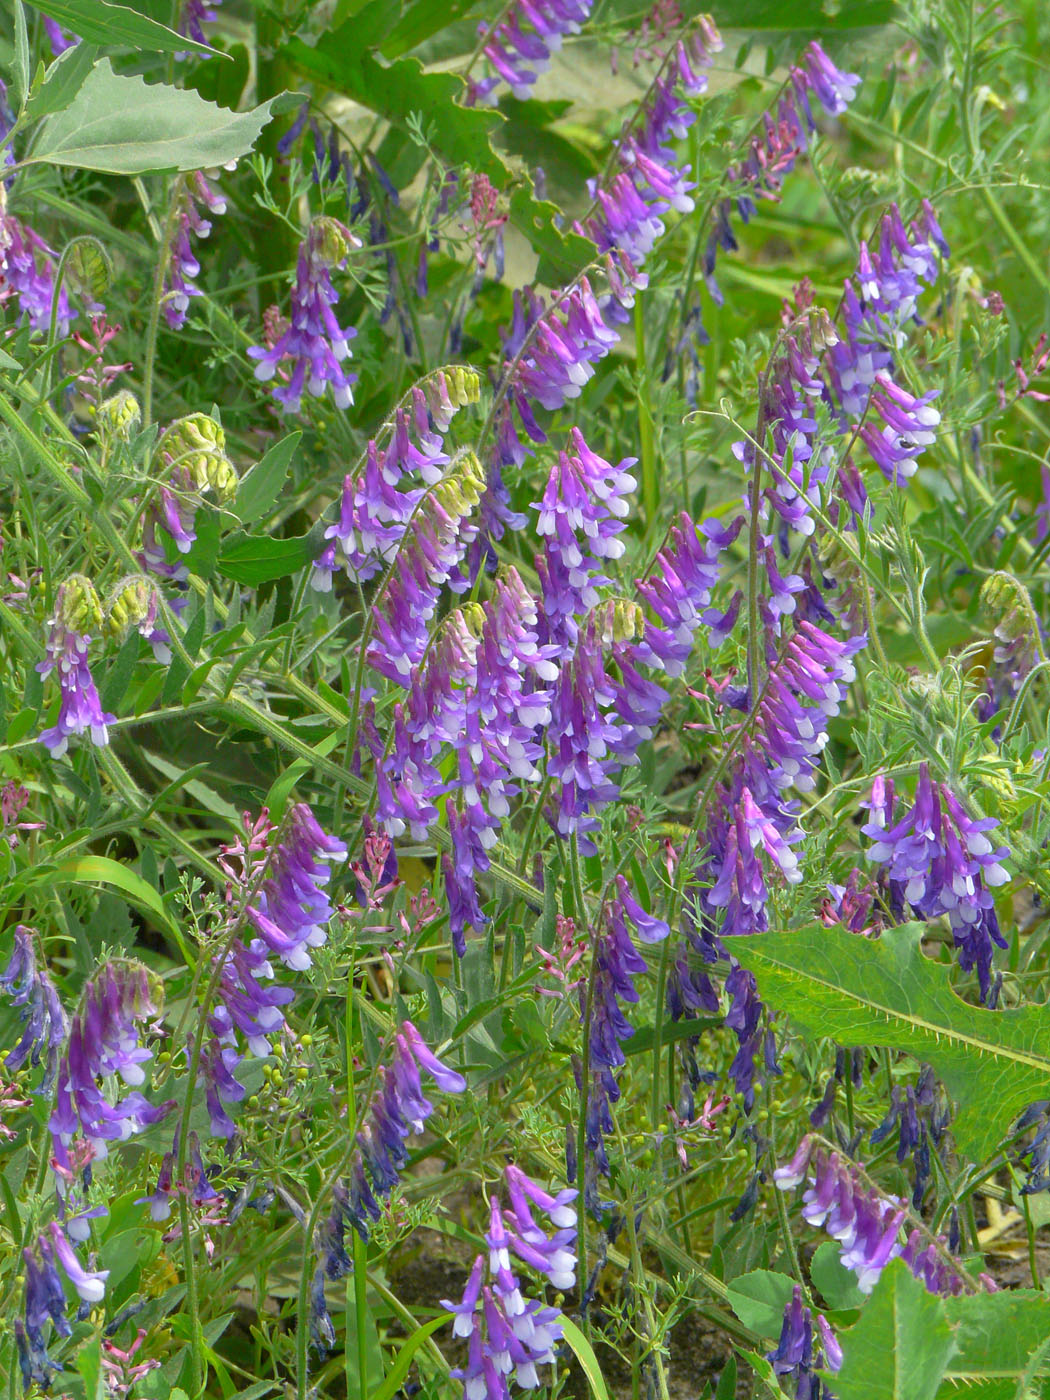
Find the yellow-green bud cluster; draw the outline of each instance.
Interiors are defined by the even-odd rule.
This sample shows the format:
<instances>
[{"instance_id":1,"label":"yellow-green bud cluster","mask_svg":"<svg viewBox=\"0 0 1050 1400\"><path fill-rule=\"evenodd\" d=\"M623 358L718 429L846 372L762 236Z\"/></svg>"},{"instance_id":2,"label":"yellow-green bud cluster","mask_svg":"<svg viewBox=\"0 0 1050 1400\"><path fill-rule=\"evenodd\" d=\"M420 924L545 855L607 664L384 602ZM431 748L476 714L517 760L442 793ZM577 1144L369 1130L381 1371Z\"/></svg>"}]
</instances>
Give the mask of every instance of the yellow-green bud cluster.
<instances>
[{"instance_id":1,"label":"yellow-green bud cluster","mask_svg":"<svg viewBox=\"0 0 1050 1400\"><path fill-rule=\"evenodd\" d=\"M143 576L130 576L120 582L111 595L106 607L105 630L109 635L119 636L131 628L139 625L148 618L155 601L154 588Z\"/></svg>"},{"instance_id":2,"label":"yellow-green bud cluster","mask_svg":"<svg viewBox=\"0 0 1050 1400\"><path fill-rule=\"evenodd\" d=\"M112 438L129 441L131 435L141 422L141 410L139 402L135 395L127 390L121 390L102 402L97 411L96 424L98 428Z\"/></svg>"},{"instance_id":3,"label":"yellow-green bud cluster","mask_svg":"<svg viewBox=\"0 0 1050 1400\"><path fill-rule=\"evenodd\" d=\"M237 491L238 476L226 453L225 433L219 424L203 413L193 413L175 421L159 438L155 451L155 463L186 469L197 491L212 489L220 501L230 500Z\"/></svg>"},{"instance_id":4,"label":"yellow-green bud cluster","mask_svg":"<svg viewBox=\"0 0 1050 1400\"><path fill-rule=\"evenodd\" d=\"M81 574L73 574L64 582L59 591L57 606L57 618L68 630L83 634L98 634L102 624L102 609L98 595L92 582Z\"/></svg>"}]
</instances>

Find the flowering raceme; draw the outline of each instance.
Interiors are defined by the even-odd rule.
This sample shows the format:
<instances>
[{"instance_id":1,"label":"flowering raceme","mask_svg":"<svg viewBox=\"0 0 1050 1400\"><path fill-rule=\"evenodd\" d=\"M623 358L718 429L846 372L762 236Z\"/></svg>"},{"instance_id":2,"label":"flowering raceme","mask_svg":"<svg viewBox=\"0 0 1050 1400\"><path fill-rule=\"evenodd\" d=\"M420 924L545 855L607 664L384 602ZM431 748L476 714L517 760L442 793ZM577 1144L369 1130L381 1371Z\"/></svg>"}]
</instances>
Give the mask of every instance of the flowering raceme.
<instances>
[{"instance_id":1,"label":"flowering raceme","mask_svg":"<svg viewBox=\"0 0 1050 1400\"><path fill-rule=\"evenodd\" d=\"M153 1106L138 1089L146 1077L143 1065L154 1057L151 1049L140 1040L139 1024L158 1016L162 1003L162 984L140 962L112 961L98 971L85 987L80 1007L71 1020L68 1041L59 1061L54 1108L49 1121L57 1164L69 1170L74 1139L81 1135L95 1158L105 1158L111 1143L122 1141L163 1119L175 1105L173 1100ZM117 1076L131 1091L110 1101L97 1082Z\"/></svg>"},{"instance_id":2,"label":"flowering raceme","mask_svg":"<svg viewBox=\"0 0 1050 1400\"><path fill-rule=\"evenodd\" d=\"M563 1334L557 1311L526 1295L523 1282L513 1268L512 1255L561 1292L575 1286L576 1190L569 1189L552 1196L513 1164L503 1172L511 1209L502 1209L496 1196L491 1200L487 1253L476 1256L461 1302L442 1301L442 1306L454 1316L453 1335L469 1340L467 1364L451 1373L463 1383L464 1400L498 1400L507 1396L510 1376L524 1389L540 1385L537 1367L554 1361L553 1347ZM549 1227L537 1223L534 1210L547 1217Z\"/></svg>"},{"instance_id":3,"label":"flowering raceme","mask_svg":"<svg viewBox=\"0 0 1050 1400\"><path fill-rule=\"evenodd\" d=\"M326 891L331 875L330 859L344 860L348 851L340 840L324 832L307 804L292 805L279 829L278 841L271 841L273 827L265 810L254 824L245 814L246 839L224 847L220 863L231 880L231 899L236 888L244 897L243 919L256 935L248 942L234 935L223 954L208 1025L213 1038L204 1043L198 1070L205 1087L212 1133L231 1138L236 1128L224 1105L239 1101L245 1092L234 1074L243 1057L238 1047L238 1031L253 1055L264 1056L270 1052L270 1036L284 1029L283 1007L295 998L293 988L276 983L271 954L295 971L308 970L312 961L309 950L326 942L326 926L334 912Z\"/></svg>"},{"instance_id":4,"label":"flowering raceme","mask_svg":"<svg viewBox=\"0 0 1050 1400\"><path fill-rule=\"evenodd\" d=\"M15 930L12 956L0 979L0 986L11 996L11 1004L19 1008L19 1017L25 1028L19 1042L6 1053L5 1064L9 1070L16 1071L28 1061L35 1068L44 1058L46 1065L44 1076L36 1092L43 1096L50 1095L57 1074L59 1051L65 1040L68 1022L61 1000L47 972L38 966L33 930L19 924Z\"/></svg>"},{"instance_id":5,"label":"flowering raceme","mask_svg":"<svg viewBox=\"0 0 1050 1400\"><path fill-rule=\"evenodd\" d=\"M930 1292L951 1295L967 1291L967 1274L951 1260L940 1235L923 1246L921 1233L915 1228L902 1243L900 1233L908 1213L900 1201L863 1185L856 1170L834 1152L828 1153L810 1137L804 1137L790 1162L775 1169L774 1180L779 1190L789 1191L808 1178L809 1185L803 1195L802 1217L811 1225L825 1228L840 1244L840 1261L856 1273L860 1291L870 1293L883 1269L894 1258L900 1257ZM981 1285L994 1290L994 1284L982 1277Z\"/></svg>"},{"instance_id":6,"label":"flowering raceme","mask_svg":"<svg viewBox=\"0 0 1050 1400\"><path fill-rule=\"evenodd\" d=\"M173 229L168 252L168 264L164 276L162 311L170 329L178 330L185 324L190 299L202 293L194 280L200 272L200 264L192 249L191 234L199 239L206 238L211 230L211 222L201 215L198 205L204 205L212 216L226 213L226 201L213 187L208 177L200 170L181 177L175 197L176 202L173 217ZM203 18L213 18L205 10Z\"/></svg>"},{"instance_id":7,"label":"flowering raceme","mask_svg":"<svg viewBox=\"0 0 1050 1400\"><path fill-rule=\"evenodd\" d=\"M1010 853L1007 847L994 848L986 833L998 825L994 818L972 819L947 784L932 782L927 763L920 765L915 801L898 819L893 782L880 777L875 780L868 806L872 818L861 830L874 842L868 853L869 859L885 865L895 912L902 914L908 904L921 919L947 915L963 970L977 970L982 998L987 1002L994 1000L992 973L993 944L1005 949L1008 945L999 928L992 889L1010 880L1001 863Z\"/></svg>"},{"instance_id":8,"label":"flowering raceme","mask_svg":"<svg viewBox=\"0 0 1050 1400\"><path fill-rule=\"evenodd\" d=\"M287 414L300 412L304 390L319 399L330 386L335 406L344 410L353 403L352 385L357 375L348 374L342 365L350 354L349 342L357 331L339 326L333 309L339 298L331 280L331 270L344 265L351 249L361 247L360 241L338 220L324 216L315 219L300 248L288 326L265 347L251 347L246 353L256 361L255 378L264 382L272 380L286 360L291 362L290 377L273 391L273 397Z\"/></svg>"},{"instance_id":9,"label":"flowering raceme","mask_svg":"<svg viewBox=\"0 0 1050 1400\"><path fill-rule=\"evenodd\" d=\"M103 710L88 663L88 652L93 634L101 630L102 614L98 597L92 584L81 575L73 575L59 587L48 638L46 659L35 668L43 678L55 672L61 695L59 712L56 724L40 733L39 739L57 760L65 754L70 738L88 731L95 746L104 747L109 743L108 725L116 718Z\"/></svg>"},{"instance_id":10,"label":"flowering raceme","mask_svg":"<svg viewBox=\"0 0 1050 1400\"><path fill-rule=\"evenodd\" d=\"M468 102L497 102L496 92L501 83L506 83L515 97L523 101L530 97L538 76L548 69L552 53L560 49L565 36L578 33L590 14L593 0L514 0L500 20L491 30L482 22L478 32L485 40L483 54L495 70L494 75L470 83Z\"/></svg>"}]
</instances>

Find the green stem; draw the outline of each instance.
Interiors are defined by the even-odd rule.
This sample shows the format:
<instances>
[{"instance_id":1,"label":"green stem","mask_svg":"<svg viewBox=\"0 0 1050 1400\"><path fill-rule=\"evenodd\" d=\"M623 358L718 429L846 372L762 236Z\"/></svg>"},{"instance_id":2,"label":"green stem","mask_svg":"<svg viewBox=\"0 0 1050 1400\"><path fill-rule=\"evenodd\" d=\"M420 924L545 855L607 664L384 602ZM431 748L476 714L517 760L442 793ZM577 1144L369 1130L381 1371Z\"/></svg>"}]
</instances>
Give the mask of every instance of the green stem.
<instances>
[{"instance_id":1,"label":"green stem","mask_svg":"<svg viewBox=\"0 0 1050 1400\"><path fill-rule=\"evenodd\" d=\"M636 369L638 385L638 414L641 461L642 497L645 509L647 526L652 529L656 521L659 507L659 484L657 473L654 426L649 395L649 373L646 350L644 304L645 298L639 290L635 297L634 318Z\"/></svg>"},{"instance_id":2,"label":"green stem","mask_svg":"<svg viewBox=\"0 0 1050 1400\"><path fill-rule=\"evenodd\" d=\"M144 354L142 408L142 429L149 427L152 421L152 407L154 374L165 270L174 227L175 214L178 202L176 192L180 187L177 179L172 188L162 239L158 247L153 280Z\"/></svg>"}]
</instances>

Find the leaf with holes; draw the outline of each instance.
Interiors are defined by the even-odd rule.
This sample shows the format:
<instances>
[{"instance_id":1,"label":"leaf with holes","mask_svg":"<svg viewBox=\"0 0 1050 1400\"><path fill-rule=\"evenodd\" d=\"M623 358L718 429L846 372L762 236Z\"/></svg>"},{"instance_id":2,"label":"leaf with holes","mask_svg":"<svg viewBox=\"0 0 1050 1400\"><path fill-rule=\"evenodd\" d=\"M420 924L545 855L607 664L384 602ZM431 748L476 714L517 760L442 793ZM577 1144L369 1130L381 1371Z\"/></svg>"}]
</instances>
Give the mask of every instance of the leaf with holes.
<instances>
[{"instance_id":1,"label":"leaf with holes","mask_svg":"<svg viewBox=\"0 0 1050 1400\"><path fill-rule=\"evenodd\" d=\"M1008 1126L1032 1102L1050 1097L1050 1006L992 1011L963 1002L950 986L948 969L925 958L919 946L925 926L915 923L888 930L876 941L822 925L734 940L733 953L756 976L761 994L774 1008L787 1012L804 1032L848 1046L882 1046L911 1054L931 1065L959 1106L952 1130L960 1151L978 1162L996 1151Z\"/></svg>"}]
</instances>

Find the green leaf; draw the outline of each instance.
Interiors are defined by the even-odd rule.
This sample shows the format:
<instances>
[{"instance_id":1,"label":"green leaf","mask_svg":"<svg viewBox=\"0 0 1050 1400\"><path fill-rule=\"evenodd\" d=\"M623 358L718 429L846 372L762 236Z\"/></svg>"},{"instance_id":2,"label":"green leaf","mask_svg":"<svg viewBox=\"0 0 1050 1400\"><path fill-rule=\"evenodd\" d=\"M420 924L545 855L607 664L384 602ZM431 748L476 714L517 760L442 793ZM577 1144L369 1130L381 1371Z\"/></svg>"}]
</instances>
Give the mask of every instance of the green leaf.
<instances>
[{"instance_id":1,"label":"green leaf","mask_svg":"<svg viewBox=\"0 0 1050 1400\"><path fill-rule=\"evenodd\" d=\"M101 1337L97 1335L79 1344L76 1354L76 1367L83 1379L85 1400L104 1400L106 1389L104 1375L101 1362Z\"/></svg>"},{"instance_id":2,"label":"green leaf","mask_svg":"<svg viewBox=\"0 0 1050 1400\"><path fill-rule=\"evenodd\" d=\"M82 86L94 65L98 48L83 41L66 50L48 66L42 85L32 95L27 105L25 115L28 120L39 120L68 106Z\"/></svg>"},{"instance_id":3,"label":"green leaf","mask_svg":"<svg viewBox=\"0 0 1050 1400\"><path fill-rule=\"evenodd\" d=\"M302 435L299 430L290 434L272 446L240 481L233 511L242 524L249 524L270 513L277 500Z\"/></svg>"},{"instance_id":4,"label":"green leaf","mask_svg":"<svg viewBox=\"0 0 1050 1400\"><path fill-rule=\"evenodd\" d=\"M186 171L223 165L248 153L273 115L300 101L284 93L247 112L235 113L204 100L192 89L179 89L163 84L147 85L142 78L116 74L107 58L93 68L69 106L47 119L25 163L44 163L124 175Z\"/></svg>"},{"instance_id":5,"label":"green leaf","mask_svg":"<svg viewBox=\"0 0 1050 1400\"><path fill-rule=\"evenodd\" d=\"M919 946L925 925L915 923L888 930L877 941L818 924L789 932L773 932L735 941L733 950L740 963L755 974L764 1000L790 1015L803 1031L848 1046L882 1046L909 1053L932 1066L959 1106L952 1128L959 1151L979 1162L996 1150L1008 1125L1033 1101L1050 1097L1050 1005L992 1011L964 1003L951 988L948 969L924 957Z\"/></svg>"},{"instance_id":6,"label":"green leaf","mask_svg":"<svg viewBox=\"0 0 1050 1400\"><path fill-rule=\"evenodd\" d=\"M312 534L290 539L276 539L266 536L250 536L238 531L218 557L218 573L235 582L252 587L288 576L312 561Z\"/></svg>"},{"instance_id":7,"label":"green leaf","mask_svg":"<svg viewBox=\"0 0 1050 1400\"><path fill-rule=\"evenodd\" d=\"M840 1244L828 1240L815 1251L810 1267L810 1276L829 1308L837 1311L861 1308L867 1299L857 1285L856 1273L842 1265Z\"/></svg>"},{"instance_id":8,"label":"green leaf","mask_svg":"<svg viewBox=\"0 0 1050 1400\"><path fill-rule=\"evenodd\" d=\"M933 1400L955 1345L946 1316L944 1299L929 1293L899 1258L885 1267L857 1325L840 1335L844 1356L842 1368L832 1380L837 1400Z\"/></svg>"},{"instance_id":9,"label":"green leaf","mask_svg":"<svg viewBox=\"0 0 1050 1400\"><path fill-rule=\"evenodd\" d=\"M49 882L93 884L97 883L114 886L128 896L133 903L145 909L156 918L159 924L168 931L176 934L180 932L168 912L159 893L134 871L107 857L95 855L85 855L59 863L48 876Z\"/></svg>"},{"instance_id":10,"label":"green leaf","mask_svg":"<svg viewBox=\"0 0 1050 1400\"><path fill-rule=\"evenodd\" d=\"M33 0L34 7L62 24L89 43L108 46L121 45L147 51L173 53L190 51L214 55L216 51L182 35L133 9L112 3L108 0Z\"/></svg>"},{"instance_id":11,"label":"green leaf","mask_svg":"<svg viewBox=\"0 0 1050 1400\"><path fill-rule=\"evenodd\" d=\"M726 1298L740 1321L752 1331L763 1337L774 1339L779 1337L782 1327L785 1309L791 1301L794 1284L792 1278L785 1274L763 1269L757 1269L733 1279Z\"/></svg>"},{"instance_id":12,"label":"green leaf","mask_svg":"<svg viewBox=\"0 0 1050 1400\"><path fill-rule=\"evenodd\" d=\"M943 1400L953 1395L974 1395L973 1386L996 1383L1005 1387L1003 1393L1012 1398L1016 1384L1050 1340L1050 1296L1032 1290L1013 1290L944 1299L945 1316L953 1330L957 1350L949 1362L939 1394ZM1041 1372L1048 1373L1045 1360Z\"/></svg>"},{"instance_id":13,"label":"green leaf","mask_svg":"<svg viewBox=\"0 0 1050 1400\"><path fill-rule=\"evenodd\" d=\"M416 57L401 57L384 64L364 45L362 28L383 35L390 12L386 0L375 0L358 17L324 34L314 46L296 37L280 51L280 56L300 73L343 93L389 121L403 135L411 137L410 117L418 115L433 147L455 168L466 167L487 175L500 190L509 191L516 179L490 142L502 124L502 116L491 108L461 106L466 90L463 78L448 72L426 72ZM538 200L521 184L511 196L510 220L542 257L536 280L550 284L562 284L595 257L594 244L576 234L559 232L552 221L556 206Z\"/></svg>"},{"instance_id":14,"label":"green leaf","mask_svg":"<svg viewBox=\"0 0 1050 1400\"><path fill-rule=\"evenodd\" d=\"M561 1315L558 1320L563 1332L564 1338L576 1356L585 1375L592 1395L598 1400L609 1400L609 1393L598 1362L590 1343L581 1330L566 1315Z\"/></svg>"},{"instance_id":15,"label":"green leaf","mask_svg":"<svg viewBox=\"0 0 1050 1400\"><path fill-rule=\"evenodd\" d=\"M15 54L15 75L18 91L18 105L23 108L28 101L30 89L30 59L27 28L24 9L21 0L14 0Z\"/></svg>"}]
</instances>

